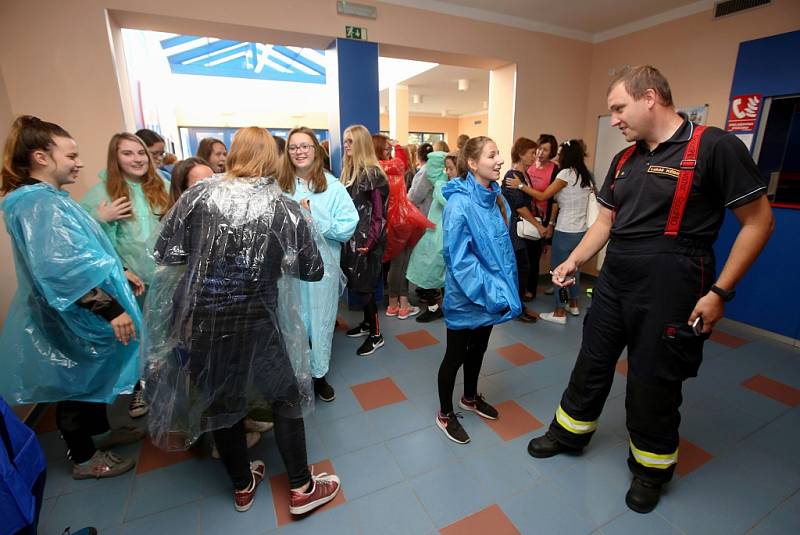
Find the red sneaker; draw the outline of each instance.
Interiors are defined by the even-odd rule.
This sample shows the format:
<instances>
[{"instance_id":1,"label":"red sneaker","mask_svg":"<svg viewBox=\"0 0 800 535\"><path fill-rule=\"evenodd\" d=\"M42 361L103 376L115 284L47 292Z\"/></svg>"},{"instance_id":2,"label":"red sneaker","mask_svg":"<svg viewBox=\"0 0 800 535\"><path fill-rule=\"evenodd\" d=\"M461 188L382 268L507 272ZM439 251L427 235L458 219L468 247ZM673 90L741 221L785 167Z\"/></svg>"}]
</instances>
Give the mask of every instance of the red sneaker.
<instances>
[{"instance_id":1,"label":"red sneaker","mask_svg":"<svg viewBox=\"0 0 800 535\"><path fill-rule=\"evenodd\" d=\"M235 506L236 510L240 512L246 512L253 504L256 491L258 485L263 480L266 468L264 462L257 460L250 462L251 472L253 479L249 487L243 490L237 490L234 492Z\"/></svg>"},{"instance_id":2,"label":"red sneaker","mask_svg":"<svg viewBox=\"0 0 800 535\"><path fill-rule=\"evenodd\" d=\"M325 504L334 499L340 488L340 479L335 475L330 475L323 473L315 476L312 471L311 487L308 492L290 491L290 513L294 515L299 515L307 513Z\"/></svg>"}]
</instances>

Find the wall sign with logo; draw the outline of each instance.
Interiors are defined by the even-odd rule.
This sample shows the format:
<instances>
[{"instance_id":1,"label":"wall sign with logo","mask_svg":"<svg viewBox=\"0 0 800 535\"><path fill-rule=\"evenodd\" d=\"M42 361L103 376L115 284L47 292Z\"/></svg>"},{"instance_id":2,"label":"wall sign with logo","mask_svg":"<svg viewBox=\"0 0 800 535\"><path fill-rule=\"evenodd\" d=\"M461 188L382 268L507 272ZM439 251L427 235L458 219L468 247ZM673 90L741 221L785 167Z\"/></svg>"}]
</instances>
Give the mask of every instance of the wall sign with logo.
<instances>
[{"instance_id":1,"label":"wall sign with logo","mask_svg":"<svg viewBox=\"0 0 800 535\"><path fill-rule=\"evenodd\" d=\"M755 130L755 126L757 121L763 98L762 94L749 94L736 96L732 99L727 123L726 130L738 132L749 132Z\"/></svg>"}]
</instances>

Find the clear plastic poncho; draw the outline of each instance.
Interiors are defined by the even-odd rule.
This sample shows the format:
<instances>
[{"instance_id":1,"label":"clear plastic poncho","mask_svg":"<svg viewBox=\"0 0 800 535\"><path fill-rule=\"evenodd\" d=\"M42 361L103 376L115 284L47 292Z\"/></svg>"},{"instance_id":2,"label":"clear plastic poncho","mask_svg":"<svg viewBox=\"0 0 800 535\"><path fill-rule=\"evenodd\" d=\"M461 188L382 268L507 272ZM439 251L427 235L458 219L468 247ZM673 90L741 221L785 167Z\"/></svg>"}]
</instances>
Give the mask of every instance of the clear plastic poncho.
<instances>
[{"instance_id":1,"label":"clear plastic poncho","mask_svg":"<svg viewBox=\"0 0 800 535\"><path fill-rule=\"evenodd\" d=\"M0 336L0 393L14 404L72 400L111 403L119 393L131 392L138 377L138 342L134 340L126 346L117 341L110 323L99 315L75 303L96 287L114 298L133 319L137 336L140 332L141 316L118 257L111 244L94 219L64 192L44 183L19 188L8 195L2 203L6 228L11 237L18 285Z\"/></svg>"},{"instance_id":2,"label":"clear plastic poncho","mask_svg":"<svg viewBox=\"0 0 800 535\"><path fill-rule=\"evenodd\" d=\"M298 204L284 195L272 178L237 179L218 177L199 183L185 192L164 219L163 228L155 246L156 269L145 305L146 335L141 344L146 362L147 399L150 404L149 431L154 443L166 450L186 450L202 433L232 426L253 409L272 405L273 411L298 419L313 402L308 339L301 316L298 280L319 281L324 275L323 259L317 244L323 239L305 219Z\"/></svg>"}]
</instances>

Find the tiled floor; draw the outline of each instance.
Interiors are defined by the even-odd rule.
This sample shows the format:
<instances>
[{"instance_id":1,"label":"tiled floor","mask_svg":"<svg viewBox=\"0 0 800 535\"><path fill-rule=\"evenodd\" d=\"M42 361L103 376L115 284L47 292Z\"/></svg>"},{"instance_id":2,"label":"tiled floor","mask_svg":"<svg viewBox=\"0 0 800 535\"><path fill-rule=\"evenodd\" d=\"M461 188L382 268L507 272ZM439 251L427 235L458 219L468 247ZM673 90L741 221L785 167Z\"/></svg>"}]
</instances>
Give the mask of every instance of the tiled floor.
<instances>
[{"instance_id":1,"label":"tiled floor","mask_svg":"<svg viewBox=\"0 0 800 535\"><path fill-rule=\"evenodd\" d=\"M336 400L329 404L320 402L306 422L309 459L317 471L334 471L343 479L342 495L323 509L296 521L287 512L287 481L271 432L251 452L268 464L269 479L260 486L254 507L248 513L235 513L226 475L220 463L190 454L165 454L147 442L123 450L139 459L137 470L112 481L73 481L51 418L45 418L38 428L50 464L40 534L59 534L67 526L95 525L102 535L137 534L209 534L242 535L303 533L348 534L658 534L800 534L800 350L728 328L718 330L708 344L700 377L685 383L681 451L677 474L654 514L638 515L625 508L624 494L629 484L624 398L627 363L623 357L596 436L585 453L535 461L526 454L527 441L545 430L565 386L580 343L582 318L569 318L568 325L510 323L494 328L478 389L502 412L499 421L489 423L468 412L462 421L473 441L461 446L446 440L433 423L437 405L436 374L444 349L445 323L421 324L411 319L381 318L387 345L366 359L354 354L362 339L348 339L338 330L334 339L334 361L329 381L336 389ZM125 398L111 412L116 423L124 422ZM533 302L533 309L545 310L552 301L547 297ZM343 310L342 319L353 325L360 314Z\"/></svg>"}]
</instances>

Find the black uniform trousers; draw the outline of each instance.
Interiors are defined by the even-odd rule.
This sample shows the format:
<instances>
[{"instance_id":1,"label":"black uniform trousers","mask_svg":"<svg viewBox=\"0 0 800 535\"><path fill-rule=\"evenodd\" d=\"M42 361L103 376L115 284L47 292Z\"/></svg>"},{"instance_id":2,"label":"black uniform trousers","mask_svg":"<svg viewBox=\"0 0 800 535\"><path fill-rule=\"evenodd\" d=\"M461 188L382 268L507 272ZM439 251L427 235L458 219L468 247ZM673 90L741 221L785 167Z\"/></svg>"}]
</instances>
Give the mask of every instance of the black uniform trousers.
<instances>
[{"instance_id":1,"label":"black uniform trousers","mask_svg":"<svg viewBox=\"0 0 800 535\"><path fill-rule=\"evenodd\" d=\"M629 468L638 477L661 483L671 479L677 461L682 381L697 374L702 358L702 347L707 335L696 336L687 321L698 299L708 292L715 276L714 256L710 246L681 238L662 237L637 240L612 240L600 275L593 292L592 304L584 320L582 346L550 431L560 443L577 448L585 447L590 440L611 387L617 361L623 349L628 347L628 372L626 394L626 423L630 435Z\"/></svg>"}]
</instances>

